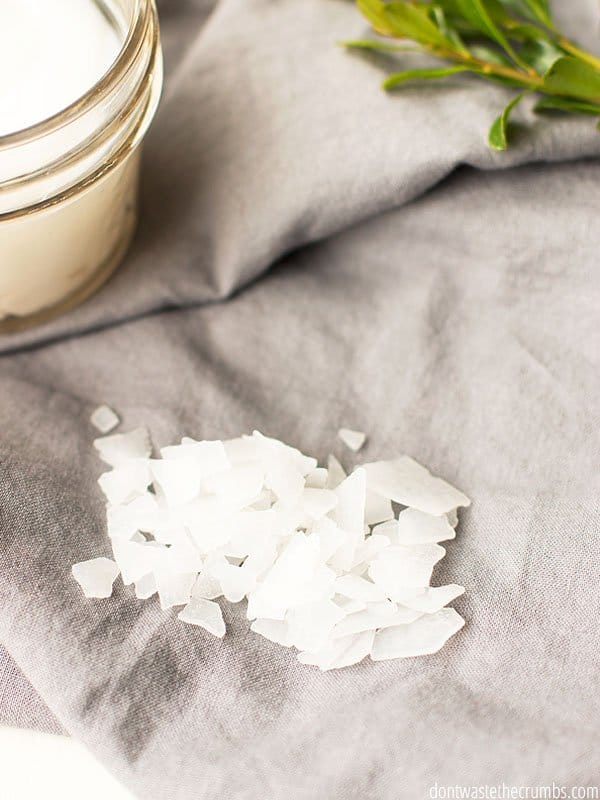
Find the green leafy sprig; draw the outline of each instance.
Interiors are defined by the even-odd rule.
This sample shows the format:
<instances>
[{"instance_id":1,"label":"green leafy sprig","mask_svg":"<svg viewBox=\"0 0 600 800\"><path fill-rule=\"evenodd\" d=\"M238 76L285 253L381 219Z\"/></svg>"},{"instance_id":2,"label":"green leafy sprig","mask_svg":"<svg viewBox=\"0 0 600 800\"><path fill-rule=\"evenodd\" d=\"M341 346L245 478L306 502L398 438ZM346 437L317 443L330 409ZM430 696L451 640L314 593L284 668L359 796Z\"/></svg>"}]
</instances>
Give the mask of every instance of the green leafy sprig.
<instances>
[{"instance_id":1,"label":"green leafy sprig","mask_svg":"<svg viewBox=\"0 0 600 800\"><path fill-rule=\"evenodd\" d=\"M548 0L390 0L357 0L357 5L376 33L384 37L406 42L399 44L367 39L344 42L349 47L388 52L414 52L427 53L449 63L439 67L408 69L389 75L382 84L385 89L392 89L411 81L436 80L465 72L516 89L517 93L490 127L488 144L498 151L508 147L508 131L510 114L524 96L532 92L539 94L534 111L587 114L600 117L600 58L580 48L558 30L550 10Z\"/></svg>"}]
</instances>

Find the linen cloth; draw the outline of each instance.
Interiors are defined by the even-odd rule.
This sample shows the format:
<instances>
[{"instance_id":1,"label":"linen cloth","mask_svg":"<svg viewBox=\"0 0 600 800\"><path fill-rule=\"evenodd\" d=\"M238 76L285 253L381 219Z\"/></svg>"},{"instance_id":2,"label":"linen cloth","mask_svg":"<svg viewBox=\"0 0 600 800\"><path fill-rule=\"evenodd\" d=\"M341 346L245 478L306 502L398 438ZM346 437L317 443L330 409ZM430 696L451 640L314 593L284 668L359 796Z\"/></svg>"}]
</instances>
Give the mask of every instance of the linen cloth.
<instances>
[{"instance_id":1,"label":"linen cloth","mask_svg":"<svg viewBox=\"0 0 600 800\"><path fill-rule=\"evenodd\" d=\"M388 60L346 53L334 43L366 31L352 4L339 0L223 0L204 25L209 3L162 3L169 75L163 104L146 146L140 232L124 267L97 297L67 316L34 331L1 340L0 457L0 640L60 725L87 744L141 799L424 798L433 784L592 784L600 782L597 681L599 672L598 395L600 280L597 267L600 139L590 119L538 120L525 104L515 145L507 154L492 154L485 144L486 130L510 94L463 77L443 87L409 88L390 97L377 90ZM298 663L294 654L249 632L243 607L223 605L229 633L223 641L180 623L154 601L139 602L118 582L111 599L87 602L69 574L73 562L108 552L89 413L102 401L119 411L124 429L145 422L159 447L184 435L220 439L258 428L323 459L333 448L350 468L354 462L408 453L471 495L473 501L434 576L436 583L463 582L468 593L454 603L468 623L439 654L425 658L361 665L326 674ZM581 0L561 10L576 36L592 47L598 27L595 3ZM334 442L340 424L369 431L369 442L358 458Z\"/></svg>"}]
</instances>

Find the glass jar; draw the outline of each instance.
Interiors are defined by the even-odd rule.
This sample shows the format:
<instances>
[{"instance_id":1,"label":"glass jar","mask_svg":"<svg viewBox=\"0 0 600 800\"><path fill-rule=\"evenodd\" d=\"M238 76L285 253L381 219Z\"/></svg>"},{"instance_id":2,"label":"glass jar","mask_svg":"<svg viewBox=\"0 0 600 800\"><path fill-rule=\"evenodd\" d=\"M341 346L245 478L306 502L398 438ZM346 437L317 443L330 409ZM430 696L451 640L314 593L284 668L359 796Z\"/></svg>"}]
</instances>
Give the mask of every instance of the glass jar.
<instances>
[{"instance_id":1,"label":"glass jar","mask_svg":"<svg viewBox=\"0 0 600 800\"><path fill-rule=\"evenodd\" d=\"M76 101L52 117L17 132L0 137L0 332L15 331L44 321L83 301L109 277L125 254L134 232L137 213L137 191L141 141L155 112L162 87L162 64L157 15L153 0L81 0L96 3L123 42L120 52L105 75Z\"/></svg>"}]
</instances>

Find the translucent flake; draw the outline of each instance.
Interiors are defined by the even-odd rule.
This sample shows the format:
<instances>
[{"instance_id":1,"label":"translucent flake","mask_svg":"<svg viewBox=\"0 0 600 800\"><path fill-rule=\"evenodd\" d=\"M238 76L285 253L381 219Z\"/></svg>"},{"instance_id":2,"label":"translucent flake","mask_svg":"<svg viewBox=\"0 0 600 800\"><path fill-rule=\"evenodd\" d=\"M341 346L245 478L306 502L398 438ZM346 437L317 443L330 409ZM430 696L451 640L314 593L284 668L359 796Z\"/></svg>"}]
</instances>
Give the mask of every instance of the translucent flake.
<instances>
[{"instance_id":1,"label":"translucent flake","mask_svg":"<svg viewBox=\"0 0 600 800\"><path fill-rule=\"evenodd\" d=\"M316 666L323 671L331 669L336 659L341 657L353 638L352 636L347 638L329 641L326 646L315 652L305 651L301 651L298 655L298 659L302 664Z\"/></svg>"},{"instance_id":2,"label":"translucent flake","mask_svg":"<svg viewBox=\"0 0 600 800\"><path fill-rule=\"evenodd\" d=\"M252 572L242 566L235 566L225 560L210 567L209 573L217 579L221 586L223 594L228 601L235 603L239 602L256 587L256 575Z\"/></svg>"},{"instance_id":3,"label":"translucent flake","mask_svg":"<svg viewBox=\"0 0 600 800\"><path fill-rule=\"evenodd\" d=\"M193 572L199 572L203 567L203 559L200 553L193 543L185 530L181 530L179 536L170 547L163 552L163 556L158 563L161 568L165 569L174 574L181 574Z\"/></svg>"},{"instance_id":4,"label":"translucent flake","mask_svg":"<svg viewBox=\"0 0 600 800\"><path fill-rule=\"evenodd\" d=\"M275 527L279 537L285 537L291 535L299 529L306 529L312 525L313 521L303 510L299 505L291 507L285 505L278 501L271 507L276 519Z\"/></svg>"},{"instance_id":5,"label":"translucent flake","mask_svg":"<svg viewBox=\"0 0 600 800\"><path fill-rule=\"evenodd\" d=\"M307 474L305 481L305 487L310 488L323 489L327 488L328 476L328 470L325 468L319 467Z\"/></svg>"},{"instance_id":6,"label":"translucent flake","mask_svg":"<svg viewBox=\"0 0 600 800\"><path fill-rule=\"evenodd\" d=\"M80 586L85 596L89 598L107 598L111 596L114 582L119 574L119 569L116 563L110 559L102 557L92 559L77 563L72 566L72 572L73 576Z\"/></svg>"},{"instance_id":7,"label":"translucent flake","mask_svg":"<svg viewBox=\"0 0 600 800\"><path fill-rule=\"evenodd\" d=\"M184 525L190 533L195 545L202 554L207 554L226 545L230 538L231 531L227 524L228 520L235 512L237 508L237 503L229 508L225 498L221 497L208 496L202 497L181 509L182 514L177 523Z\"/></svg>"},{"instance_id":8,"label":"translucent flake","mask_svg":"<svg viewBox=\"0 0 600 800\"><path fill-rule=\"evenodd\" d=\"M364 469L358 468L334 490L338 498L338 503L332 515L340 528L348 534L348 538L340 548L332 561L334 568L338 570L350 570L355 560L356 549L364 542L364 524L366 475Z\"/></svg>"},{"instance_id":9,"label":"translucent flake","mask_svg":"<svg viewBox=\"0 0 600 800\"><path fill-rule=\"evenodd\" d=\"M257 579L261 578L264 574L274 563L278 555L277 545L272 541L266 541L262 546L252 551L245 560L243 565L245 570L253 575Z\"/></svg>"},{"instance_id":10,"label":"translucent flake","mask_svg":"<svg viewBox=\"0 0 600 800\"><path fill-rule=\"evenodd\" d=\"M363 601L381 601L386 599L386 594L381 588L370 581L355 575L347 574L336 578L335 583L335 592L344 596Z\"/></svg>"},{"instance_id":11,"label":"translucent flake","mask_svg":"<svg viewBox=\"0 0 600 800\"><path fill-rule=\"evenodd\" d=\"M441 515L459 506L468 506L471 502L465 495L440 478L432 476L428 470L408 456L403 456L395 460L375 462L363 465L367 475L368 488L373 492L400 504L434 515Z\"/></svg>"},{"instance_id":12,"label":"translucent flake","mask_svg":"<svg viewBox=\"0 0 600 800\"><path fill-rule=\"evenodd\" d=\"M400 512L397 523L398 544L419 544L434 543L455 538L455 532L444 515L440 516L434 516L424 513L413 508L409 508Z\"/></svg>"},{"instance_id":13,"label":"translucent flake","mask_svg":"<svg viewBox=\"0 0 600 800\"><path fill-rule=\"evenodd\" d=\"M363 631L381 629L411 623L422 616L422 612L412 609L396 607L392 604L384 609L374 607L379 604L368 604L366 609L347 616L337 624L333 633L333 638L358 633Z\"/></svg>"},{"instance_id":14,"label":"translucent flake","mask_svg":"<svg viewBox=\"0 0 600 800\"><path fill-rule=\"evenodd\" d=\"M302 651L298 656L298 660L304 664L317 666L323 671L352 665L361 661L371 652L374 635L372 631L367 631L362 633L333 640L327 644L327 646L316 652Z\"/></svg>"},{"instance_id":15,"label":"translucent flake","mask_svg":"<svg viewBox=\"0 0 600 800\"><path fill-rule=\"evenodd\" d=\"M120 422L119 418L113 410L106 405L101 405L93 411L90 417L90 421L95 428L103 434L107 434L117 426Z\"/></svg>"},{"instance_id":16,"label":"translucent flake","mask_svg":"<svg viewBox=\"0 0 600 800\"><path fill-rule=\"evenodd\" d=\"M330 578L320 565L320 550L318 540L297 532L290 540L271 568L264 576L261 582L249 596L248 611L248 618L253 619L259 617L271 619L283 619L288 608L299 602L308 602L318 598L313 595L328 592L327 577L332 588L335 573Z\"/></svg>"},{"instance_id":17,"label":"translucent flake","mask_svg":"<svg viewBox=\"0 0 600 800\"><path fill-rule=\"evenodd\" d=\"M260 446L258 442L251 437L246 436L228 440L223 442L226 455L231 464L235 465L259 460L260 454Z\"/></svg>"},{"instance_id":18,"label":"translucent flake","mask_svg":"<svg viewBox=\"0 0 600 800\"><path fill-rule=\"evenodd\" d=\"M249 510L258 511L262 511L269 510L272 506L275 500L273 493L267 489L263 489L255 501L251 503L248 507Z\"/></svg>"},{"instance_id":19,"label":"translucent flake","mask_svg":"<svg viewBox=\"0 0 600 800\"><path fill-rule=\"evenodd\" d=\"M455 584L448 584L448 585L437 587L428 587L417 592L403 591L398 592L399 602L408 607L424 613L435 613L459 596L463 594L465 590L462 586Z\"/></svg>"},{"instance_id":20,"label":"translucent flake","mask_svg":"<svg viewBox=\"0 0 600 800\"><path fill-rule=\"evenodd\" d=\"M305 603L288 611L286 618L289 625L289 641L300 650L316 651L325 646L330 638L335 625L345 617L345 612L337 605L330 600L323 600L310 603Z\"/></svg>"},{"instance_id":21,"label":"translucent flake","mask_svg":"<svg viewBox=\"0 0 600 800\"><path fill-rule=\"evenodd\" d=\"M271 509L263 511L250 511L246 510L233 514L223 522L223 538L226 542L226 555L244 558L258 549L262 549L270 540L274 534L274 530L277 519L276 515Z\"/></svg>"},{"instance_id":22,"label":"translucent flake","mask_svg":"<svg viewBox=\"0 0 600 800\"><path fill-rule=\"evenodd\" d=\"M333 660L328 669L337 669L347 667L361 662L366 656L370 654L372 648L374 637L374 631L367 631L339 640L344 645L341 652Z\"/></svg>"},{"instance_id":23,"label":"translucent flake","mask_svg":"<svg viewBox=\"0 0 600 800\"><path fill-rule=\"evenodd\" d=\"M223 592L220 583L217 578L206 571L203 571L198 575L191 592L192 597L197 598L202 598L212 600L222 596Z\"/></svg>"},{"instance_id":24,"label":"translucent flake","mask_svg":"<svg viewBox=\"0 0 600 800\"><path fill-rule=\"evenodd\" d=\"M390 545L390 541L385 535L373 534L365 538L364 542L358 547L355 553L355 558L353 567L363 563L368 564L377 554Z\"/></svg>"},{"instance_id":25,"label":"translucent flake","mask_svg":"<svg viewBox=\"0 0 600 800\"><path fill-rule=\"evenodd\" d=\"M249 462L234 466L230 469L218 473L205 480L204 484L205 490L221 497L229 504L235 508L240 508L258 499L262 492L264 481L264 470L259 462Z\"/></svg>"},{"instance_id":26,"label":"translucent flake","mask_svg":"<svg viewBox=\"0 0 600 800\"><path fill-rule=\"evenodd\" d=\"M335 489L346 477L346 473L339 461L332 453L328 457L327 467L328 473L326 488Z\"/></svg>"},{"instance_id":27,"label":"translucent flake","mask_svg":"<svg viewBox=\"0 0 600 800\"><path fill-rule=\"evenodd\" d=\"M125 505L107 506L106 513L108 534L110 538L119 538L130 539L138 531L148 532L152 530L157 520L158 507L154 496L148 493L144 493Z\"/></svg>"},{"instance_id":28,"label":"translucent flake","mask_svg":"<svg viewBox=\"0 0 600 800\"><path fill-rule=\"evenodd\" d=\"M383 601L368 602L367 607L369 611L380 616L389 617L393 616L398 610L398 604L387 599Z\"/></svg>"},{"instance_id":29,"label":"translucent flake","mask_svg":"<svg viewBox=\"0 0 600 800\"><path fill-rule=\"evenodd\" d=\"M443 608L436 613L424 615L410 624L387 628L376 632L371 652L371 656L374 661L424 655L437 652L453 634L457 632L464 624L463 618L452 608Z\"/></svg>"},{"instance_id":30,"label":"translucent flake","mask_svg":"<svg viewBox=\"0 0 600 800\"><path fill-rule=\"evenodd\" d=\"M164 610L174 606L187 604L190 601L192 588L196 580L197 573L192 573L174 574L168 571L156 570L155 575L157 590L159 595L161 608Z\"/></svg>"},{"instance_id":31,"label":"translucent flake","mask_svg":"<svg viewBox=\"0 0 600 800\"><path fill-rule=\"evenodd\" d=\"M362 432L345 428L341 428L338 432L338 436L345 445L354 452L358 452L363 446L366 440L366 434Z\"/></svg>"},{"instance_id":32,"label":"translucent flake","mask_svg":"<svg viewBox=\"0 0 600 800\"><path fill-rule=\"evenodd\" d=\"M365 517L365 523L368 525L373 525L394 519L394 513L391 501L388 499L380 496L371 491L367 490L366 494Z\"/></svg>"},{"instance_id":33,"label":"translucent flake","mask_svg":"<svg viewBox=\"0 0 600 800\"><path fill-rule=\"evenodd\" d=\"M399 545L398 530L398 524L396 519L395 519L376 525L372 530L372 536L383 536L388 539L389 544L395 545Z\"/></svg>"},{"instance_id":34,"label":"translucent flake","mask_svg":"<svg viewBox=\"0 0 600 800\"><path fill-rule=\"evenodd\" d=\"M343 595L338 595L336 594L332 600L343 610L346 615L354 614L355 612L364 610L367 606L366 602L347 597Z\"/></svg>"},{"instance_id":35,"label":"translucent flake","mask_svg":"<svg viewBox=\"0 0 600 800\"><path fill-rule=\"evenodd\" d=\"M125 503L139 495L145 494L151 479L148 463L145 459L132 459L109 472L103 473L97 481L110 504L117 505Z\"/></svg>"},{"instance_id":36,"label":"translucent flake","mask_svg":"<svg viewBox=\"0 0 600 800\"><path fill-rule=\"evenodd\" d=\"M304 478L291 459L284 453L274 453L264 460L266 467L265 484L281 502L287 506L294 506L300 502L304 488Z\"/></svg>"},{"instance_id":37,"label":"translucent flake","mask_svg":"<svg viewBox=\"0 0 600 800\"><path fill-rule=\"evenodd\" d=\"M327 562L340 548L346 539L346 535L332 519L324 517L315 522L312 529L312 535L318 539L319 543L321 558L322 562Z\"/></svg>"},{"instance_id":38,"label":"translucent flake","mask_svg":"<svg viewBox=\"0 0 600 800\"><path fill-rule=\"evenodd\" d=\"M148 430L143 426L126 433L113 435L96 439L93 444L103 461L114 467L130 459L148 458L151 453L151 445Z\"/></svg>"},{"instance_id":39,"label":"translucent flake","mask_svg":"<svg viewBox=\"0 0 600 800\"><path fill-rule=\"evenodd\" d=\"M333 516L340 527L360 539L364 537L364 520L366 475L363 468L358 468L335 489L338 500Z\"/></svg>"},{"instance_id":40,"label":"translucent flake","mask_svg":"<svg viewBox=\"0 0 600 800\"><path fill-rule=\"evenodd\" d=\"M162 491L169 507L181 506L194 500L199 495L203 474L195 458L180 456L157 460L151 460L150 464L155 483L157 483Z\"/></svg>"},{"instance_id":41,"label":"translucent flake","mask_svg":"<svg viewBox=\"0 0 600 800\"><path fill-rule=\"evenodd\" d=\"M231 463L227 457L224 445L221 441L197 441L186 439L185 444L174 446L162 447L161 454L164 460L177 459L191 460L195 462L195 472L200 478L215 474L231 467Z\"/></svg>"},{"instance_id":42,"label":"translucent flake","mask_svg":"<svg viewBox=\"0 0 600 800\"><path fill-rule=\"evenodd\" d=\"M112 541L114 558L121 572L122 578L125 585L129 585L139 580L149 573L153 571L156 564L159 548L157 548L150 543L142 543L133 541L121 540L116 539Z\"/></svg>"},{"instance_id":43,"label":"translucent flake","mask_svg":"<svg viewBox=\"0 0 600 800\"><path fill-rule=\"evenodd\" d=\"M457 508L447 511L446 516L451 527L456 528L458 524L459 520L458 513L458 509Z\"/></svg>"},{"instance_id":44,"label":"translucent flake","mask_svg":"<svg viewBox=\"0 0 600 800\"><path fill-rule=\"evenodd\" d=\"M157 588L154 574L150 573L137 580L134 584L136 597L139 599L148 599L157 592Z\"/></svg>"},{"instance_id":45,"label":"translucent flake","mask_svg":"<svg viewBox=\"0 0 600 800\"><path fill-rule=\"evenodd\" d=\"M304 488L299 501L302 508L312 519L317 520L325 516L337 506L338 502L338 495L333 491L325 489L308 488Z\"/></svg>"},{"instance_id":46,"label":"translucent flake","mask_svg":"<svg viewBox=\"0 0 600 800\"><path fill-rule=\"evenodd\" d=\"M287 647L291 647L288 624L286 621L266 619L257 619L252 622L250 627L252 631L277 644Z\"/></svg>"},{"instance_id":47,"label":"translucent flake","mask_svg":"<svg viewBox=\"0 0 600 800\"><path fill-rule=\"evenodd\" d=\"M184 622L201 627L217 637L222 638L225 634L226 628L221 609L218 604L209 600L196 597L191 599L183 609L178 613L178 618Z\"/></svg>"},{"instance_id":48,"label":"translucent flake","mask_svg":"<svg viewBox=\"0 0 600 800\"><path fill-rule=\"evenodd\" d=\"M304 476L316 469L318 465L317 459L306 456L297 449L278 440L267 437L255 430L252 435L252 438L258 445L262 454L267 457L273 453L283 454L294 463L297 470Z\"/></svg>"},{"instance_id":49,"label":"translucent flake","mask_svg":"<svg viewBox=\"0 0 600 800\"><path fill-rule=\"evenodd\" d=\"M399 601L401 590L405 588L418 588L425 587L429 584L434 565L445 555L445 549L435 544L430 545L398 546L390 546L376 556L368 570L369 575L376 585L393 601Z\"/></svg>"}]
</instances>

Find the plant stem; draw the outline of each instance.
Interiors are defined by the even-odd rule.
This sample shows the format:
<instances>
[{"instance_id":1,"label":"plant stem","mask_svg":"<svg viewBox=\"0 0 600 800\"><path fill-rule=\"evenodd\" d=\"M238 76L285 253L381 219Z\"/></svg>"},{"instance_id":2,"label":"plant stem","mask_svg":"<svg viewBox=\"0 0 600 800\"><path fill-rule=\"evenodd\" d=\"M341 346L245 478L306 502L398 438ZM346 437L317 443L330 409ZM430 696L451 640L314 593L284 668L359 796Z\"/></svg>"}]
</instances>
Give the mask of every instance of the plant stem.
<instances>
[{"instance_id":1,"label":"plant stem","mask_svg":"<svg viewBox=\"0 0 600 800\"><path fill-rule=\"evenodd\" d=\"M575 57L587 63L596 69L600 71L600 57L597 57L590 53L580 48L565 37L559 37L557 40L558 45L564 50Z\"/></svg>"},{"instance_id":2,"label":"plant stem","mask_svg":"<svg viewBox=\"0 0 600 800\"><path fill-rule=\"evenodd\" d=\"M431 48L433 54L440 58L457 62L470 66L484 74L506 79L513 80L523 86L530 89L540 89L543 84L543 77L534 71L525 72L515 68L485 61L477 58L470 54L457 51L448 51L438 48Z\"/></svg>"}]
</instances>

